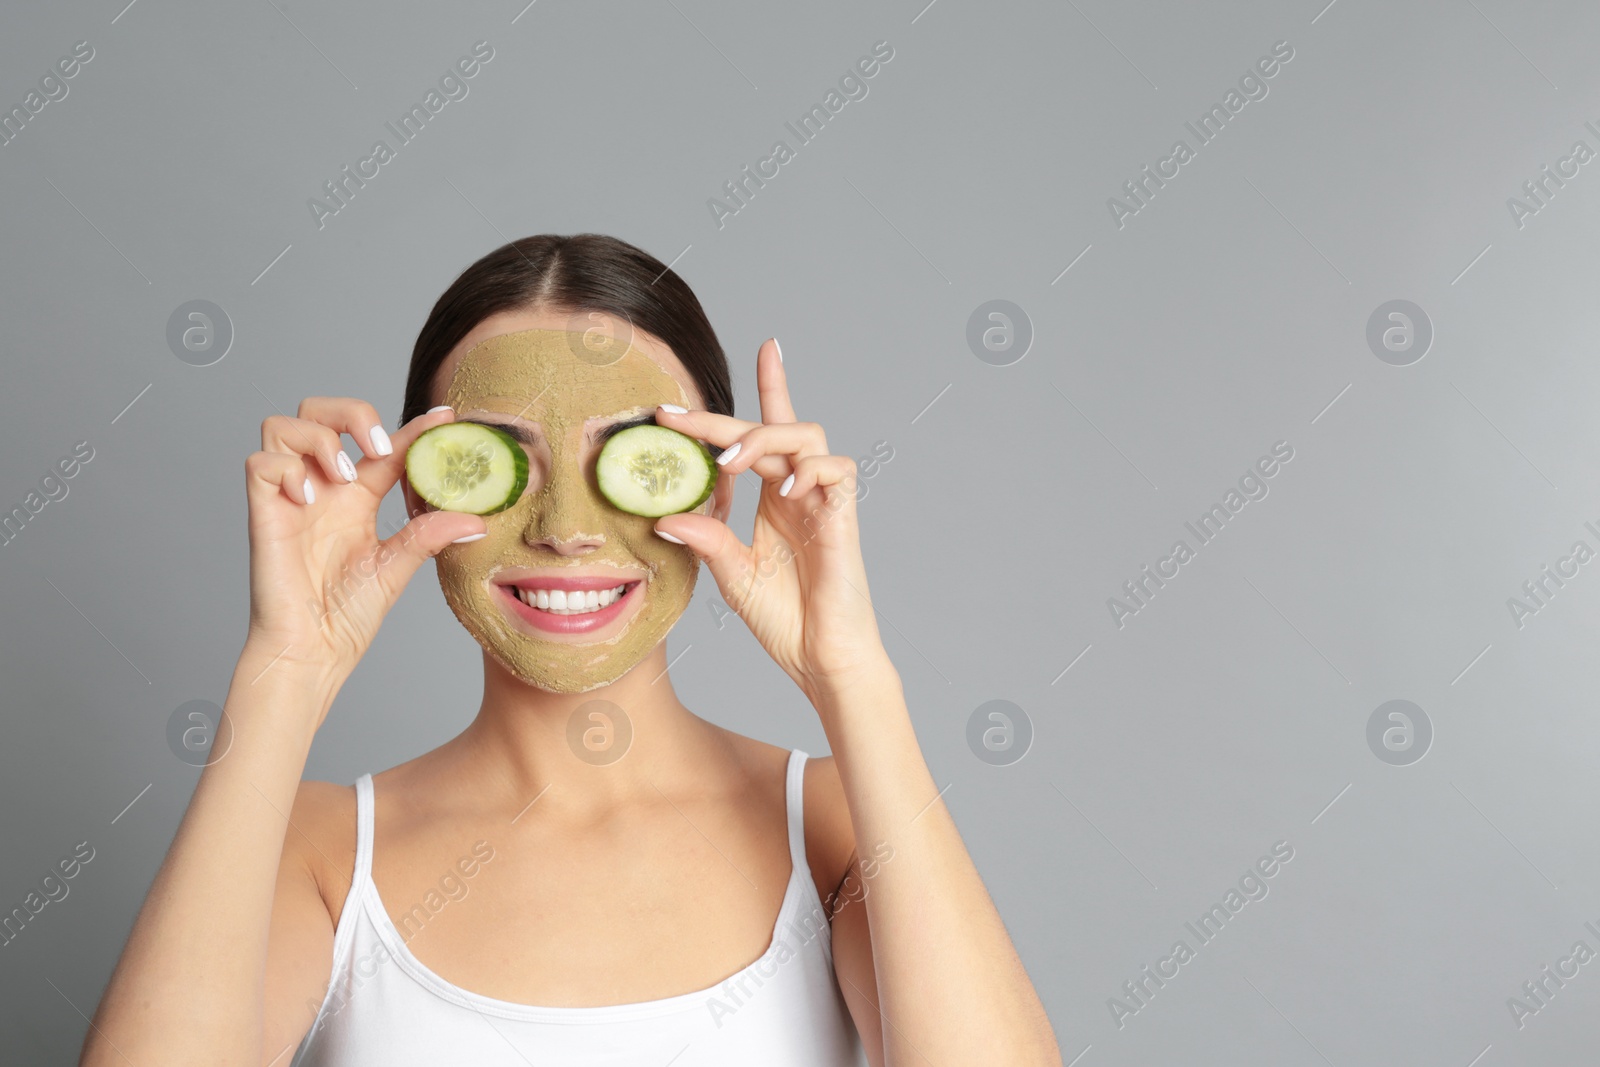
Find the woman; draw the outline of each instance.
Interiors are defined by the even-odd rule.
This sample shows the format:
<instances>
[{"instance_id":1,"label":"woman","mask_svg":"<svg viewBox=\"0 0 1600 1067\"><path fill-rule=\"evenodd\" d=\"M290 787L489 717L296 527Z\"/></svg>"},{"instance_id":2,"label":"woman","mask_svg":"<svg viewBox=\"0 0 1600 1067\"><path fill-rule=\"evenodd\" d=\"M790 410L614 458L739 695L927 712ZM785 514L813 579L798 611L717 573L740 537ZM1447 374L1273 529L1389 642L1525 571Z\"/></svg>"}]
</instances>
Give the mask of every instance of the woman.
<instances>
[{"instance_id":1,"label":"woman","mask_svg":"<svg viewBox=\"0 0 1600 1067\"><path fill-rule=\"evenodd\" d=\"M796 420L776 339L757 352L761 422L735 419L726 359L698 301L680 278L648 254L614 238L585 234L523 238L474 263L439 299L415 346L400 427L390 439L373 407L356 399L308 398L295 418L271 416L246 467L251 543L251 626L224 708L232 745L205 769L86 1037L82 1064L669 1064L844 1064L888 1064L1060 1063L1051 1027L922 759L895 670L879 638L857 538L853 460L829 454L821 427ZM314 734L405 583L432 556L450 607L484 648L484 695L475 721L442 747L348 787L301 779ZM708 724L677 700L667 673L665 636L686 606L703 560L725 600L816 709L834 755L816 760ZM511 507L487 516L429 509L403 477L405 452L422 432L457 419L511 431L529 455L529 486ZM643 421L683 431L718 452L715 492L696 510L652 520L615 509L597 489L593 464L607 430ZM723 524L744 471L762 483L751 546ZM378 504L400 480L412 519L387 541L375 537ZM342 433L362 449L359 464L342 453Z\"/></svg>"}]
</instances>

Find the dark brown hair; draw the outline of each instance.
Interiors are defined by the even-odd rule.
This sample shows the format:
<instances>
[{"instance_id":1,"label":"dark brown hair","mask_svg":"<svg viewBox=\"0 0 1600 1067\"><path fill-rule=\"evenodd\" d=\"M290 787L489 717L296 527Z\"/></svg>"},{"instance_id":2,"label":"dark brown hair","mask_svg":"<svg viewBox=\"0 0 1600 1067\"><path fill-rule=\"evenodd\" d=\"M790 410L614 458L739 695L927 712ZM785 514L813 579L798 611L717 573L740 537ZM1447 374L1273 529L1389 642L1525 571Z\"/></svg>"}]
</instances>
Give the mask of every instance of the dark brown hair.
<instances>
[{"instance_id":1,"label":"dark brown hair","mask_svg":"<svg viewBox=\"0 0 1600 1067\"><path fill-rule=\"evenodd\" d=\"M419 333L410 364L399 424L403 425L432 406L430 392L436 373L454 346L489 315L512 310L598 311L617 315L667 344L694 380L709 412L730 415L734 412L731 378L725 353L695 294L677 274L645 251L616 238L593 232L565 236L548 234L525 237L494 250L467 268L438 299Z\"/></svg>"}]
</instances>

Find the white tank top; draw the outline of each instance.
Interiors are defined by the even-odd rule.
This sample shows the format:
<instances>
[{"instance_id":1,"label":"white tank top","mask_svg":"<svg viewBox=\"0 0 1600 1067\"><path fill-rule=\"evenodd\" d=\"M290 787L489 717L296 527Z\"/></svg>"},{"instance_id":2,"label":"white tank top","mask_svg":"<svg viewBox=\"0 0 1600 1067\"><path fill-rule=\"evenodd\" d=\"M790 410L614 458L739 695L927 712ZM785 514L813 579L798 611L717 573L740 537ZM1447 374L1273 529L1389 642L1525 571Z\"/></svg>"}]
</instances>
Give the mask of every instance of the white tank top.
<instances>
[{"instance_id":1,"label":"white tank top","mask_svg":"<svg viewBox=\"0 0 1600 1067\"><path fill-rule=\"evenodd\" d=\"M807 753L791 750L787 768L786 801L791 873L768 947L761 957L716 986L656 1000L601 1007L545 1007L508 1002L473 993L444 980L413 956L386 912L371 878L374 810L371 774L357 779L357 847L353 880L335 931L331 983L316 1018L293 1059L294 1067L398 1067L460 1063L483 1067L562 1067L569 1065L664 1067L761 1064L765 1067L866 1067L860 1041L833 974L830 928L806 860L803 818L803 771Z\"/></svg>"}]
</instances>

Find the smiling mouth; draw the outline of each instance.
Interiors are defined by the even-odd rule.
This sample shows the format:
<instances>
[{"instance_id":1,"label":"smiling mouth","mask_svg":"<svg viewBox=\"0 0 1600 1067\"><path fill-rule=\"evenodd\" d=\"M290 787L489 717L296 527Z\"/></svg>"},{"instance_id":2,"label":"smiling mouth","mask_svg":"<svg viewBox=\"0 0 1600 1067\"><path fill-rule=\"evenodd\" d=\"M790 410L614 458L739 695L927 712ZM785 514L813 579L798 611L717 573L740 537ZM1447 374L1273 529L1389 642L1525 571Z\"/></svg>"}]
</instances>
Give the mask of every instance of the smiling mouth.
<instances>
[{"instance_id":1,"label":"smiling mouth","mask_svg":"<svg viewBox=\"0 0 1600 1067\"><path fill-rule=\"evenodd\" d=\"M634 581L620 583L614 587L601 590L580 590L537 589L506 586L507 590L525 605L532 609L554 615L585 615L602 611L624 597L632 586L640 583Z\"/></svg>"},{"instance_id":2,"label":"smiling mouth","mask_svg":"<svg viewBox=\"0 0 1600 1067\"><path fill-rule=\"evenodd\" d=\"M624 617L637 614L647 578L619 580L612 576L547 575L521 578L495 584L504 599L505 610L524 626L544 634L573 636L594 634L607 630Z\"/></svg>"}]
</instances>

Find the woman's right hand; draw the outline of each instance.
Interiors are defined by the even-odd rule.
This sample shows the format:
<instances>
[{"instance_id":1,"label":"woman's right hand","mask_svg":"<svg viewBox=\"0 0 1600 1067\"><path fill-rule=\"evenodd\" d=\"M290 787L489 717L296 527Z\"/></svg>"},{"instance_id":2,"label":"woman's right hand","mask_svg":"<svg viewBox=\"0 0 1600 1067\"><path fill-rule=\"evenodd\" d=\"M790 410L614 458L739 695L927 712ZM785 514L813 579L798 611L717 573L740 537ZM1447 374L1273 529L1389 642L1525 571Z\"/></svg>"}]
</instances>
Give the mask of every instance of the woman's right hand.
<instances>
[{"instance_id":1,"label":"woman's right hand","mask_svg":"<svg viewBox=\"0 0 1600 1067\"><path fill-rule=\"evenodd\" d=\"M343 683L372 642L385 615L421 563L457 539L486 531L480 515L433 510L412 517L406 526L384 541L377 537L378 505L403 474L406 450L423 431L454 420L448 407L419 416L388 439L374 406L352 398L311 397L301 403L297 417L273 415L262 423L262 449L246 459L251 559L251 613L247 648L273 669L306 671L317 683L334 687ZM341 434L349 434L365 457L353 464L342 450Z\"/></svg>"}]
</instances>

